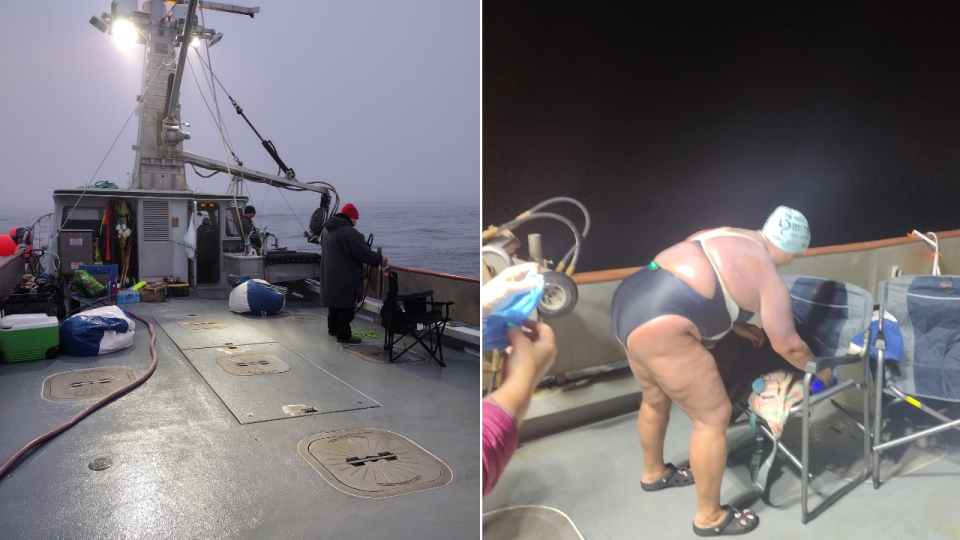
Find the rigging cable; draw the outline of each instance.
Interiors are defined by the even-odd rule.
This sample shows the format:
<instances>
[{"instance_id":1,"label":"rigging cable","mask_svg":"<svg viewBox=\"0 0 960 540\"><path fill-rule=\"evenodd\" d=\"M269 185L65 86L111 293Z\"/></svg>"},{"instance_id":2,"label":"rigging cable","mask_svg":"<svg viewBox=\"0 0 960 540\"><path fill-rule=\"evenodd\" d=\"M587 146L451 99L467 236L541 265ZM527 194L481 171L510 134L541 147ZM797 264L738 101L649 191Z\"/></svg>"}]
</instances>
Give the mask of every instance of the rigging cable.
<instances>
[{"instance_id":1,"label":"rigging cable","mask_svg":"<svg viewBox=\"0 0 960 540\"><path fill-rule=\"evenodd\" d=\"M191 164L191 166L197 176L203 178L210 178L214 176L220 172L221 171L214 171L210 174L208 175L204 175L200 173L199 172L193 164Z\"/></svg>"},{"instance_id":2,"label":"rigging cable","mask_svg":"<svg viewBox=\"0 0 960 540\"><path fill-rule=\"evenodd\" d=\"M307 230L303 225L298 216L286 198L279 186L275 186L271 183L267 185L277 188L288 208L303 231L306 232ZM214 120L220 130L222 125L222 131L228 140L229 138L229 134L227 129L225 125L217 122L217 118L213 114L212 109L210 112L212 116L214 116ZM224 88L222 84L212 71L211 69L210 72L211 78L216 78L218 83L231 100L234 104L235 102L231 96L230 98L229 92ZM200 90L201 96L204 100L205 104L207 103L202 91L199 87L199 83L194 71L193 70L192 63L190 63L191 72L193 73L195 81L198 86L198 90ZM231 153L241 166L243 166L239 159L234 152L231 141L224 141L230 148ZM207 72L202 68L202 71L208 83L210 82L206 75ZM265 202L266 192L265 192L261 205ZM201 67L205 68L208 66L204 65ZM210 110L208 104L207 106L208 110ZM202 63L202 57L200 57ZM199 51L197 54L199 55ZM189 56L188 59L189 62ZM222 117L221 120L222 123Z\"/></svg>"},{"instance_id":3,"label":"rigging cable","mask_svg":"<svg viewBox=\"0 0 960 540\"><path fill-rule=\"evenodd\" d=\"M162 68L170 65L161 62L150 81L146 86L141 98L126 119L121 129L93 174L91 178L86 184L77 200L62 223L67 223L77 207L88 189L93 185L93 181L112 151L124 131L130 120L138 110L143 106L145 98L147 94L146 90L151 86ZM59 236L61 227L57 227L56 232L52 237L48 245L52 246ZM48 251L40 258L41 262L47 255Z\"/></svg>"},{"instance_id":4,"label":"rigging cable","mask_svg":"<svg viewBox=\"0 0 960 540\"><path fill-rule=\"evenodd\" d=\"M239 205L236 195L236 183L230 169L229 160L227 156L226 141L222 124L222 116L220 113L215 87L213 87L213 98L217 114L221 121L218 125L218 129L221 135L221 139L224 153L224 157L228 175L231 175L231 193L233 198L237 221L237 225L241 227L241 236L242 234L242 223ZM206 52L208 59L208 68L213 75L212 64L209 53L209 47L205 47ZM249 234L244 236L244 247L250 246L249 238ZM205 26L205 20L203 10L201 9L200 18L201 16L201 23ZM197 56L202 60L198 49ZM241 173L241 181L243 180L242 171ZM186 43L181 46L187 46Z\"/></svg>"},{"instance_id":5,"label":"rigging cable","mask_svg":"<svg viewBox=\"0 0 960 540\"><path fill-rule=\"evenodd\" d=\"M334 186L333 185L323 181L313 181L309 182L302 182L308 184L318 184L328 188L333 194L335 204L331 206L332 210L329 215L335 214L339 207L339 196ZM212 70L203 60L204 59L198 55L200 60L209 71L211 76L232 101L234 101L229 92ZM282 189L298 192L307 190L291 186L283 186ZM282 186L275 186L279 189ZM206 79L206 72L204 72L205 77Z\"/></svg>"}]
</instances>

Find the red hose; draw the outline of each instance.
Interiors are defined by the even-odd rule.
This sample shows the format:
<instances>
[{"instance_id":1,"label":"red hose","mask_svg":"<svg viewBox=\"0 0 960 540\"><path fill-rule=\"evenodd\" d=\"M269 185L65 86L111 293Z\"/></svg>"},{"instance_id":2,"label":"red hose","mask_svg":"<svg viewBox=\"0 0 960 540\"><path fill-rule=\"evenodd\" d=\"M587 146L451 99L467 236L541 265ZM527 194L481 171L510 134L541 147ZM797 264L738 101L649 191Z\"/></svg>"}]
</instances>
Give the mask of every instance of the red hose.
<instances>
[{"instance_id":1,"label":"red hose","mask_svg":"<svg viewBox=\"0 0 960 540\"><path fill-rule=\"evenodd\" d=\"M3 463L0 467L0 480L7 473L9 469L21 459L25 454L68 429L93 412L109 402L133 389L141 384L151 376L155 370L157 363L157 357L155 347L155 332L152 324L147 320L131 312L131 316L147 324L151 336L150 347L152 359L152 363L146 372L138 378L127 385L105 396L77 414L63 424L31 441Z\"/></svg>"}]
</instances>

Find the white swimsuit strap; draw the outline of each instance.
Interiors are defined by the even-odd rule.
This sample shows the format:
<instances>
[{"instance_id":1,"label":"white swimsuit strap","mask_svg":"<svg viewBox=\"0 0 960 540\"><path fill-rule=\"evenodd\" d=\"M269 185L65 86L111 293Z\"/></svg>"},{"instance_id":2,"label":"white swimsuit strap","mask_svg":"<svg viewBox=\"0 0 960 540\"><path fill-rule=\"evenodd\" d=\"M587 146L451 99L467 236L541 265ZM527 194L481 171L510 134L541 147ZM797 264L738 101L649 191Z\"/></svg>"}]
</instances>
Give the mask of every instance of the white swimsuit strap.
<instances>
[{"instance_id":1,"label":"white swimsuit strap","mask_svg":"<svg viewBox=\"0 0 960 540\"><path fill-rule=\"evenodd\" d=\"M725 303L731 322L731 329L733 324L739 318L740 309L736 302L732 299L722 278L713 260L706 248L705 241L711 238L722 236L737 236L747 238L759 243L756 239L744 234L731 231L727 228L722 228L709 231L696 236L691 240L700 240L703 250L720 284ZM708 339L718 339L727 333L729 329L716 337L712 337Z\"/></svg>"},{"instance_id":2,"label":"white swimsuit strap","mask_svg":"<svg viewBox=\"0 0 960 540\"><path fill-rule=\"evenodd\" d=\"M731 230L729 227L723 227L721 228L707 231L690 239L693 240L701 240L701 241L713 238L725 236L732 236L741 237L752 241L765 248L763 242L751 236Z\"/></svg>"}]
</instances>

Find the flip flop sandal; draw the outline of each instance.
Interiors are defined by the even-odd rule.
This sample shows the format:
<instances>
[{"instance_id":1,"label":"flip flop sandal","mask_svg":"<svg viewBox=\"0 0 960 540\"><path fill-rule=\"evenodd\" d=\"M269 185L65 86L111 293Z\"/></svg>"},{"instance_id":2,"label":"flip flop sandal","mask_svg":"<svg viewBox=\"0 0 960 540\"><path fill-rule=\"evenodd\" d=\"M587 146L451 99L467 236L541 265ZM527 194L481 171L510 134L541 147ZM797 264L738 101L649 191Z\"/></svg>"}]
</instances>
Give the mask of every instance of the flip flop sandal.
<instances>
[{"instance_id":1,"label":"flip flop sandal","mask_svg":"<svg viewBox=\"0 0 960 540\"><path fill-rule=\"evenodd\" d=\"M737 510L725 504L722 508L727 509L727 516L721 523L714 527L708 528L700 528L695 525L693 527L694 532L699 536L717 536L738 535L750 532L756 528L759 524L759 517L752 513L749 509L745 510Z\"/></svg>"},{"instance_id":2,"label":"flip flop sandal","mask_svg":"<svg viewBox=\"0 0 960 540\"><path fill-rule=\"evenodd\" d=\"M694 484L694 480L690 467L678 468L671 463L665 465L670 470L664 477L657 481L648 483L641 482L641 488L645 491L656 491L671 487L680 487Z\"/></svg>"}]
</instances>

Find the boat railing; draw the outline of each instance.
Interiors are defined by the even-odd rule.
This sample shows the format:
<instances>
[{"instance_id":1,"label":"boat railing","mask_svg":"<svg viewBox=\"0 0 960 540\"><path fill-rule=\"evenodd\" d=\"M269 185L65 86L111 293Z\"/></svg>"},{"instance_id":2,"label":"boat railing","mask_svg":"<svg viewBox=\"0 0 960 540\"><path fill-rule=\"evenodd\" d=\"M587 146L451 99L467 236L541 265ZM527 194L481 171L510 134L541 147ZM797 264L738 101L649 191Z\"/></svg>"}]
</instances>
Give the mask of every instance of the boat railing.
<instances>
[{"instance_id":1,"label":"boat railing","mask_svg":"<svg viewBox=\"0 0 960 540\"><path fill-rule=\"evenodd\" d=\"M406 294L430 290L434 291L436 301L453 301L457 303L450 308L450 316L456 321L470 325L480 326L479 314L480 310L479 302L480 280L476 278L454 274L395 265L391 264L388 268L398 273L399 294ZM378 292L374 283L368 285L373 288L368 296L377 297Z\"/></svg>"},{"instance_id":2,"label":"boat railing","mask_svg":"<svg viewBox=\"0 0 960 540\"><path fill-rule=\"evenodd\" d=\"M21 255L31 249L38 249L47 250L52 239L54 228L53 212L43 215L39 217L26 227L31 233L28 237L32 239L32 244L22 243L18 246L17 251L12 255L0 260L0 269L5 268L14 261L20 259Z\"/></svg>"}]
</instances>

